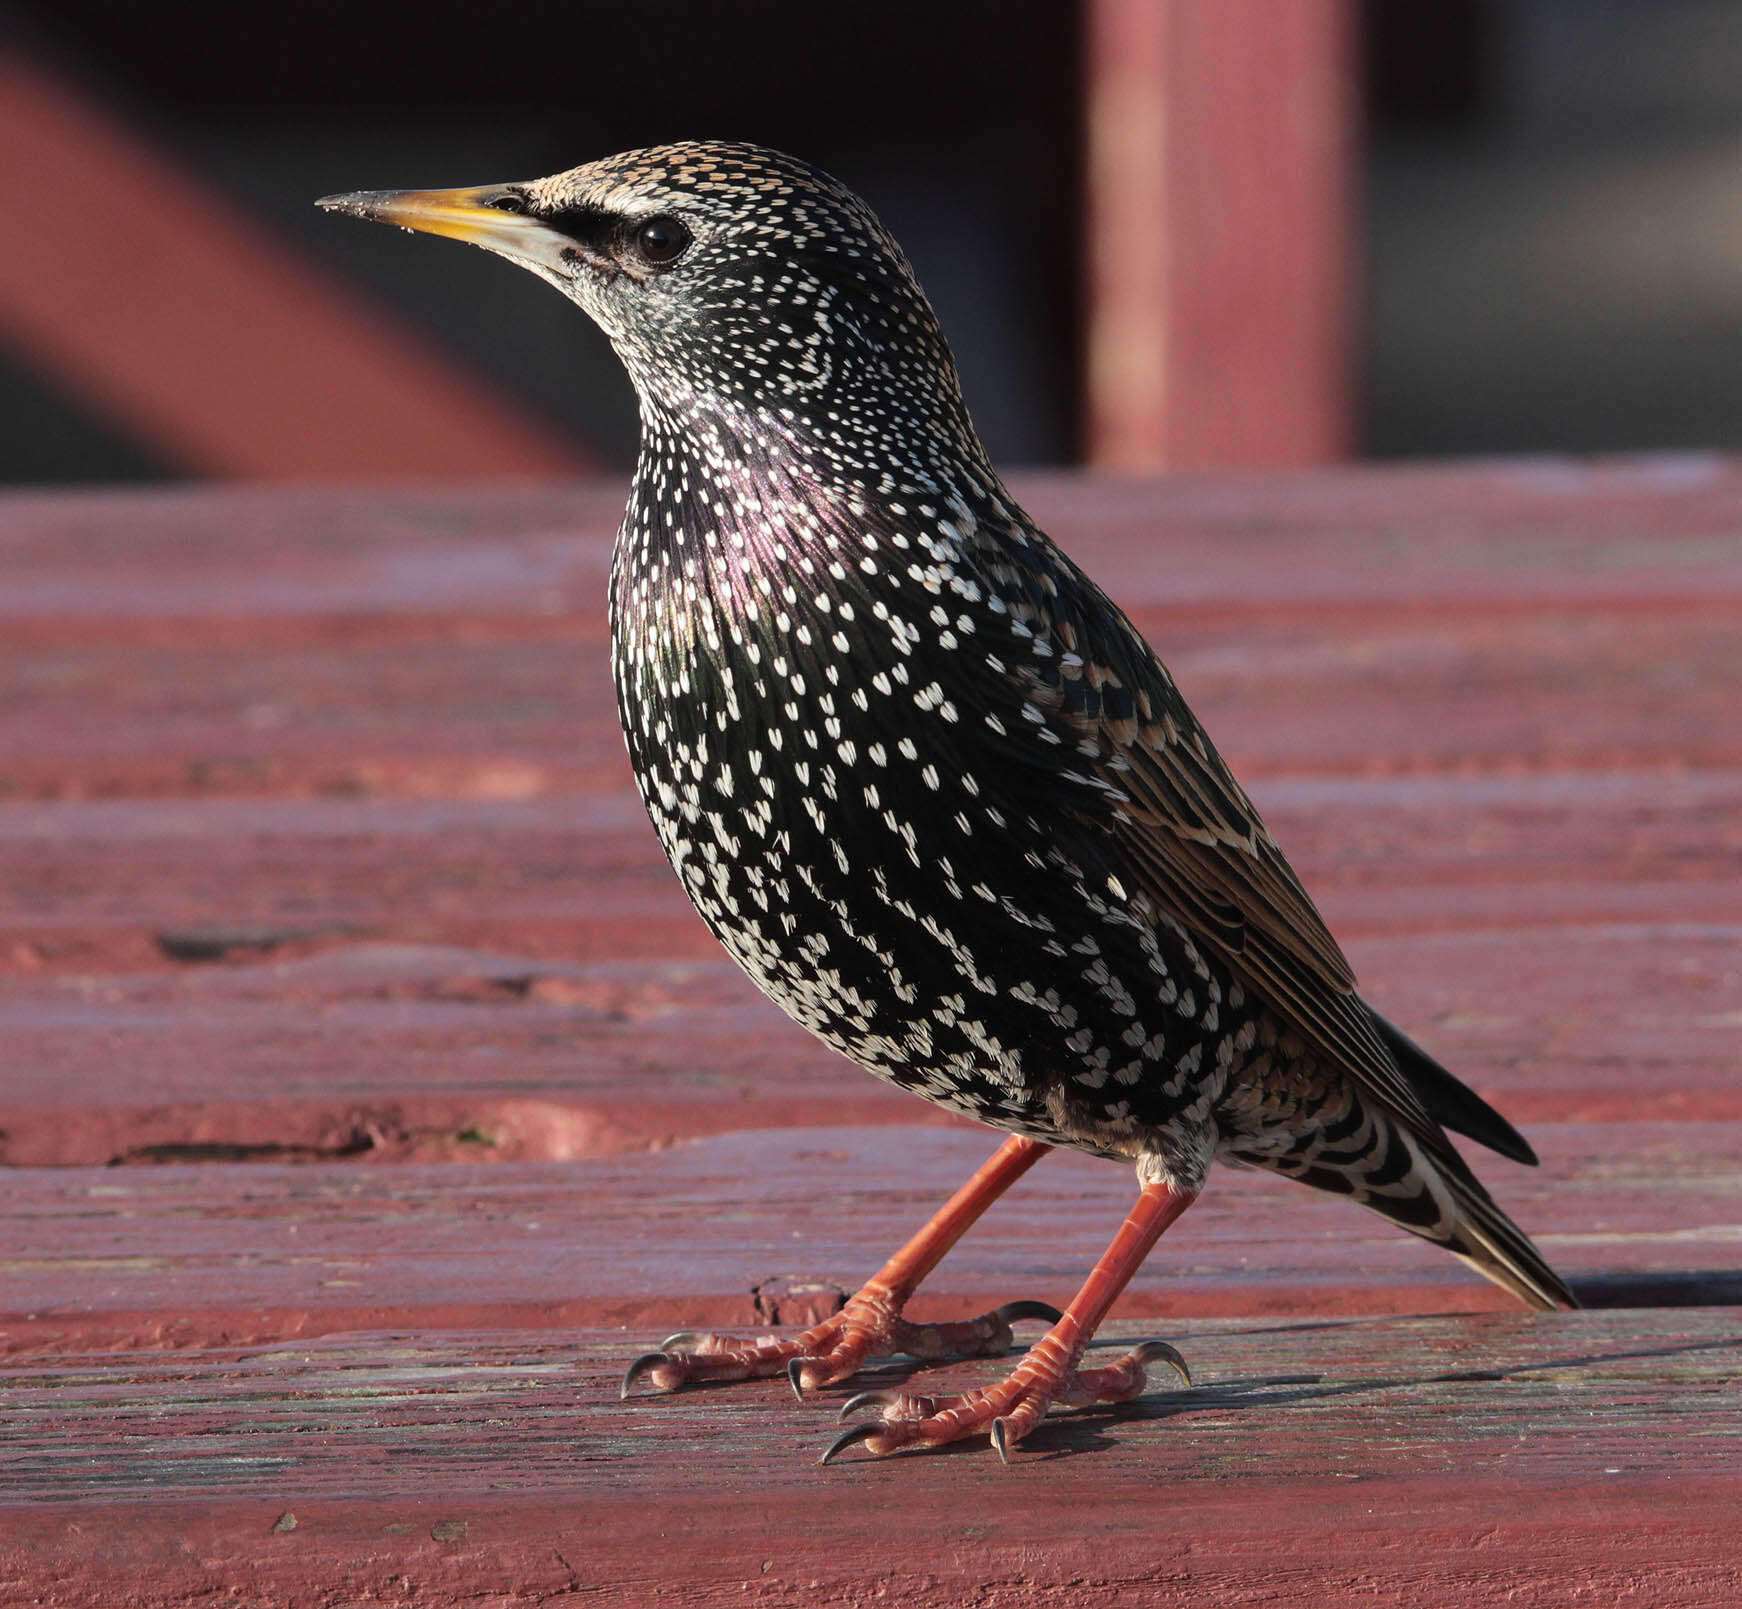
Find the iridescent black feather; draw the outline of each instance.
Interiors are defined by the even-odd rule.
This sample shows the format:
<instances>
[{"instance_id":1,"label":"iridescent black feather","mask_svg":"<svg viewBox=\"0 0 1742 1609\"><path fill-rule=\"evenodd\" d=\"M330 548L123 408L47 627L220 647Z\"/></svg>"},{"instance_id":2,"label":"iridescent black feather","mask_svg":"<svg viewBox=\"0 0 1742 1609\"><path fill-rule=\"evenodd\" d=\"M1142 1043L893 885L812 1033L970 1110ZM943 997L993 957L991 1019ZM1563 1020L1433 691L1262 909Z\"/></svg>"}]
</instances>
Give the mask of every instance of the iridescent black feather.
<instances>
[{"instance_id":1,"label":"iridescent black feather","mask_svg":"<svg viewBox=\"0 0 1742 1609\"><path fill-rule=\"evenodd\" d=\"M1360 1201L1537 1304L1571 1303L1570 1292L1487 1195L1445 1137L1442 1121L1522 1161L1531 1151L1508 1124L1360 1000L1350 968L1276 844L1155 655L1115 604L1029 521L993 471L967 417L947 345L905 258L861 201L816 169L750 145L689 144L631 153L511 190L521 230L512 251L597 319L623 358L640 395L644 440L611 577L614 665L622 724L647 809L688 895L728 952L794 1018L874 1074L1001 1128L1119 1158L1195 1191L1213 1158L1266 1168ZM675 258L636 256L650 221Z\"/></svg>"}]
</instances>

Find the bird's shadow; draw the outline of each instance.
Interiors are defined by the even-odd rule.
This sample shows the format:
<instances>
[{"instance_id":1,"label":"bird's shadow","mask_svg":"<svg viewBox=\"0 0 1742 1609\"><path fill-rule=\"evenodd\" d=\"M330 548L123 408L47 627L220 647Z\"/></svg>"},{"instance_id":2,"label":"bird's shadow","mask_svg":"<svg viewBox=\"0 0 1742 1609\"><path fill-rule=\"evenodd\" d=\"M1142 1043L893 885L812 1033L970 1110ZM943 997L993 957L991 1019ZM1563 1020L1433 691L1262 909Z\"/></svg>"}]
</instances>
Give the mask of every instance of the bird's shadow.
<instances>
[{"instance_id":1,"label":"bird's shadow","mask_svg":"<svg viewBox=\"0 0 1742 1609\"><path fill-rule=\"evenodd\" d=\"M1048 1416L1023 1442L1023 1462L1043 1462L1116 1450L1121 1441L1111 1433L1117 1426L1201 1414L1284 1408L1302 1403L1403 1392L1442 1385L1487 1383L1742 1347L1742 1334L1627 1351L1580 1354L1509 1366L1329 1381L1321 1374L1303 1373L1201 1383L1189 1388L1153 1389L1134 1402L1092 1405ZM1579 1281L1574 1290L1586 1309L1742 1306L1742 1270L1603 1275ZM924 1360L899 1355L871 1362L833 1390L841 1402L862 1390L925 1389L928 1374L960 1367L963 1358ZM1374 1320L1332 1317L1243 1327L1226 1333L1247 1336L1274 1336L1363 1327ZM974 1437L928 1449L928 1456L984 1455L984 1439ZM1090 1351L1124 1351L1132 1345L1132 1338L1101 1337L1091 1343ZM737 1381L695 1382L685 1389L705 1391L740 1386ZM1202 1338L1213 1346L1213 1333Z\"/></svg>"},{"instance_id":2,"label":"bird's shadow","mask_svg":"<svg viewBox=\"0 0 1742 1609\"><path fill-rule=\"evenodd\" d=\"M1113 1451L1121 1444L1112 1432L1119 1424L1164 1420L1208 1412L1239 1412L1447 1385L1490 1383L1647 1360L1742 1348L1741 1334L1624 1351L1576 1354L1492 1369L1464 1369L1391 1377L1374 1377L1328 1382L1318 1373L1285 1374L1152 1391L1132 1402L1093 1405L1049 1416L1023 1441L1023 1462L1040 1463ZM894 1359L862 1370L853 1382L858 1389L899 1386L951 1363ZM1275 1334L1348 1327L1362 1321L1334 1320L1261 1327L1237 1332L1244 1335ZM984 1452L982 1440L975 1438L926 1449L929 1456ZM1126 1350L1130 1339L1104 1338L1091 1343L1090 1350Z\"/></svg>"},{"instance_id":3,"label":"bird's shadow","mask_svg":"<svg viewBox=\"0 0 1742 1609\"><path fill-rule=\"evenodd\" d=\"M1705 1307L1742 1305L1742 1270L1694 1270L1600 1275L1579 1280L1573 1288L1584 1309Z\"/></svg>"}]
</instances>

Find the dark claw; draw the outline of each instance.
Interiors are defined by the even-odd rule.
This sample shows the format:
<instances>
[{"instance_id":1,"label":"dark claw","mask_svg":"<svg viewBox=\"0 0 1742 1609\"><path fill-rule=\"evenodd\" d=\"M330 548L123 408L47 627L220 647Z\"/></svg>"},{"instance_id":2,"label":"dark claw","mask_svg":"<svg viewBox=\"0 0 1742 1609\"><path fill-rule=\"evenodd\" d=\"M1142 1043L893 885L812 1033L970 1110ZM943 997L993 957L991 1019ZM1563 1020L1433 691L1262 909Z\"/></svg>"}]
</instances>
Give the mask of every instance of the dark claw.
<instances>
[{"instance_id":1,"label":"dark claw","mask_svg":"<svg viewBox=\"0 0 1742 1609\"><path fill-rule=\"evenodd\" d=\"M788 1361L787 1376L797 1399L801 1404L806 1401L803 1382L803 1366L807 1359L796 1355Z\"/></svg>"},{"instance_id":2,"label":"dark claw","mask_svg":"<svg viewBox=\"0 0 1742 1609\"><path fill-rule=\"evenodd\" d=\"M1187 1388L1191 1387L1193 1383L1188 1366L1180 1353L1168 1343L1157 1340L1143 1343L1133 1350L1133 1356L1141 1365L1157 1360L1166 1361L1176 1372Z\"/></svg>"},{"instance_id":3,"label":"dark claw","mask_svg":"<svg viewBox=\"0 0 1742 1609\"><path fill-rule=\"evenodd\" d=\"M1008 1326L1024 1319L1040 1319L1052 1324L1061 1322L1062 1312L1049 1304L1038 1301L1026 1300L1008 1303L992 1311L987 1317L1001 1321Z\"/></svg>"},{"instance_id":4,"label":"dark claw","mask_svg":"<svg viewBox=\"0 0 1742 1609\"><path fill-rule=\"evenodd\" d=\"M689 1349L707 1338L703 1332L683 1331L668 1336L661 1344L661 1351L670 1351L676 1349Z\"/></svg>"},{"instance_id":5,"label":"dark claw","mask_svg":"<svg viewBox=\"0 0 1742 1609\"><path fill-rule=\"evenodd\" d=\"M836 1438L819 1458L819 1464L826 1465L848 1447L881 1434L887 1427L880 1422L868 1422L852 1426Z\"/></svg>"},{"instance_id":6,"label":"dark claw","mask_svg":"<svg viewBox=\"0 0 1742 1609\"><path fill-rule=\"evenodd\" d=\"M1001 1417L993 1421L990 1432L991 1444L997 1452L1002 1464L1008 1466L1010 1462L1004 1418Z\"/></svg>"},{"instance_id":7,"label":"dark claw","mask_svg":"<svg viewBox=\"0 0 1742 1609\"><path fill-rule=\"evenodd\" d=\"M848 1399L839 1410L838 1422L844 1423L853 1413L864 1407L874 1405L881 1407L894 1406L899 1400L900 1394L892 1391L872 1390L859 1393Z\"/></svg>"},{"instance_id":8,"label":"dark claw","mask_svg":"<svg viewBox=\"0 0 1742 1609\"><path fill-rule=\"evenodd\" d=\"M620 1400L627 1400L634 1385L639 1379L668 1360L665 1351L654 1351L639 1356L628 1366L620 1387Z\"/></svg>"}]
</instances>

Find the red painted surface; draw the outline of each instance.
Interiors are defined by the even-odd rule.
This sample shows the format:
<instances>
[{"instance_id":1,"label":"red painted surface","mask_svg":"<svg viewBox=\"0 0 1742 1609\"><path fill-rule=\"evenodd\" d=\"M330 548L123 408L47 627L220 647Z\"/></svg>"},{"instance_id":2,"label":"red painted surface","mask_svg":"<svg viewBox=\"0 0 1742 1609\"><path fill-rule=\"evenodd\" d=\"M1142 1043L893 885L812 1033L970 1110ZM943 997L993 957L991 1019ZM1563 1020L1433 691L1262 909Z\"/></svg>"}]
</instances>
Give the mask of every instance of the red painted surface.
<instances>
[{"instance_id":1,"label":"red painted surface","mask_svg":"<svg viewBox=\"0 0 1742 1609\"><path fill-rule=\"evenodd\" d=\"M586 466L586 452L330 279L286 240L276 240L45 70L10 50L0 50L0 138L12 182L31 186L31 224L0 235L0 331L58 383L186 471L211 475L286 478L563 476Z\"/></svg>"},{"instance_id":2,"label":"red painted surface","mask_svg":"<svg viewBox=\"0 0 1742 1609\"><path fill-rule=\"evenodd\" d=\"M38 968L0 977L0 1158L15 1164L100 1164L145 1147L187 1143L272 1144L389 1157L455 1153L443 1135L476 1125L502 1137L503 1156L570 1156L631 1150L722 1130L802 1124L949 1122L942 1114L860 1074L788 1022L685 925L681 948L697 961L579 966L546 958L330 938L324 954L175 967L142 937L133 970L95 978L75 969L102 963L102 951L75 950L53 974ZM1526 1127L1547 1121L1742 1120L1735 1061L1742 988L1735 965L1734 883L1709 901L1588 920L1498 925L1481 913L1458 929L1365 936L1349 950L1372 998Z\"/></svg>"},{"instance_id":3,"label":"red painted surface","mask_svg":"<svg viewBox=\"0 0 1742 1609\"><path fill-rule=\"evenodd\" d=\"M729 1132L654 1151L543 1162L469 1163L481 1146L446 1137L446 1163L337 1161L18 1170L2 1209L13 1295L0 1312L0 1350L74 1350L115 1340L139 1346L268 1341L351 1328L624 1325L656 1342L670 1329L757 1324L757 1290L786 1275L853 1291L991 1151L996 1136L974 1127L823 1126ZM1497 1196L1593 1303L1742 1302L1735 1227L1742 1221L1742 1123L1532 1126L1542 1169L1478 1159ZM1510 1310L1510 1299L1447 1256L1346 1203L1257 1175L1223 1169L1127 1290L1118 1311L1135 1316ZM916 1297L916 1318L961 1318L1013 1299L1069 1300L1129 1209L1133 1183L1124 1168L1069 1153L1048 1157L962 1240Z\"/></svg>"},{"instance_id":4,"label":"red painted surface","mask_svg":"<svg viewBox=\"0 0 1742 1609\"><path fill-rule=\"evenodd\" d=\"M1165 0L1092 0L1085 8L1085 118L1086 448L1090 463L1112 469L1240 467L1327 462L1348 453L1352 437L1351 377L1357 105L1356 10L1347 0L1248 0L1244 6L1182 5Z\"/></svg>"},{"instance_id":5,"label":"red painted surface","mask_svg":"<svg viewBox=\"0 0 1742 1609\"><path fill-rule=\"evenodd\" d=\"M53 1584L53 1601L73 1609L114 1603L117 1581L143 1609L205 1601L542 1604L571 1597L623 1604L1085 1604L1101 1609L1212 1603L1559 1606L1582 1599L1663 1609L1729 1604L1742 1593L1734 1520L1742 1495L1733 1379L1742 1363L1734 1315L1694 1313L1179 1326L1171 1332L1203 1382L1195 1392L1154 1391L1134 1406L1056 1416L1004 1468L984 1450L816 1467L846 1386L797 1405L783 1380L617 1404L620 1336L359 1335L268 1351L44 1360L7 1369L9 1507L0 1540L0 1581ZM991 1360L945 1372L986 1378Z\"/></svg>"},{"instance_id":6,"label":"red painted surface","mask_svg":"<svg viewBox=\"0 0 1742 1609\"><path fill-rule=\"evenodd\" d=\"M560 1594L701 1603L1513 1603L1725 1604L1738 1598L1736 1305L1742 1298L1742 949L1742 468L1689 458L1145 482L1028 479L1024 501L1134 609L1256 795L1378 1003L1524 1126L1545 1157L1540 1171L1479 1157L1482 1175L1600 1312L1533 1319L1447 1257L1348 1205L1273 1181L1222 1172L1137 1275L1116 1311L1183 1344L1208 1393L1040 1429L1011 1472L979 1452L816 1473L828 1412L794 1406L784 1383L616 1405L611 1375L670 1328L808 1322L873 1268L990 1152L995 1138L883 1087L811 1043L722 960L677 892L632 794L604 683L604 576L617 489L20 496L0 502L0 1327L10 1419L0 1454L0 1599L167 1603L238 1595L276 1603L534 1601ZM1123 1169L1049 1156L968 1234L916 1297L916 1318L959 1316L1014 1297L1068 1298L1130 1203Z\"/></svg>"}]
</instances>

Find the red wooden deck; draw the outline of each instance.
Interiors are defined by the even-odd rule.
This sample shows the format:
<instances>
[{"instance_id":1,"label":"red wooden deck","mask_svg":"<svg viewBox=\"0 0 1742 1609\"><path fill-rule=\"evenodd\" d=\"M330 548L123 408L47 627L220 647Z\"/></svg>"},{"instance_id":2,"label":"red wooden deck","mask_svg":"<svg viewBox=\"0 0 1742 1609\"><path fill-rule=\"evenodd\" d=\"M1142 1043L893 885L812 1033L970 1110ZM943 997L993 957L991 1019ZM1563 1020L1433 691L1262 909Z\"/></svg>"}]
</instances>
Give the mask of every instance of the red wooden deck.
<instances>
[{"instance_id":1,"label":"red wooden deck","mask_svg":"<svg viewBox=\"0 0 1742 1609\"><path fill-rule=\"evenodd\" d=\"M816 1469L841 1391L800 1408L782 1382L617 1403L621 1366L672 1327L801 1321L864 1273L993 1143L818 1050L722 961L677 891L632 795L606 688L603 579L619 492L222 491L11 497L0 503L0 1341L0 1602L82 1605L643 1603L1723 1605L1742 1592L1742 465L1689 458L1175 481L1025 480L1020 493L1151 632L1343 937L1369 994L1526 1127L1545 1159L1535 1173L1489 1158L1482 1172L1592 1304L1583 1314L1528 1316L1451 1261L1344 1204L1227 1174L1164 1243L1121 1307L1118 1334L1166 1333L1194 1362L1200 1389L1050 1421L1004 1470L984 1448ZM1042 1164L933 1277L922 1311L1068 1293L1127 1205L1123 1171L1067 1155Z\"/></svg>"}]
</instances>

